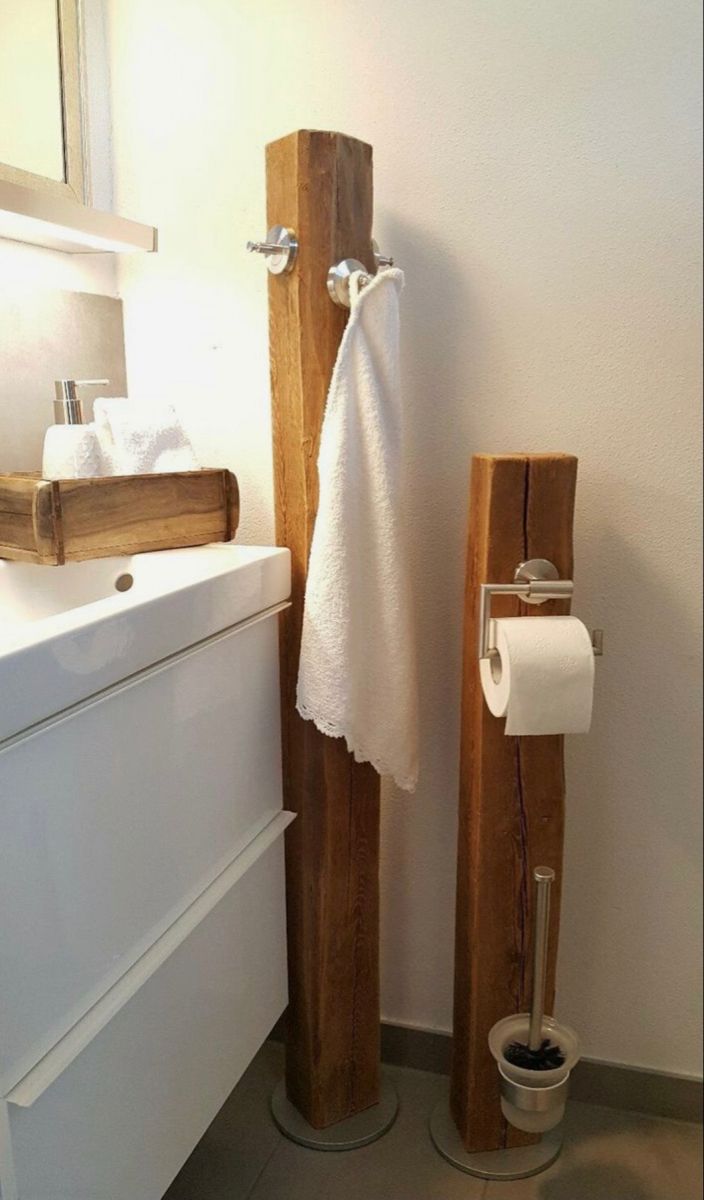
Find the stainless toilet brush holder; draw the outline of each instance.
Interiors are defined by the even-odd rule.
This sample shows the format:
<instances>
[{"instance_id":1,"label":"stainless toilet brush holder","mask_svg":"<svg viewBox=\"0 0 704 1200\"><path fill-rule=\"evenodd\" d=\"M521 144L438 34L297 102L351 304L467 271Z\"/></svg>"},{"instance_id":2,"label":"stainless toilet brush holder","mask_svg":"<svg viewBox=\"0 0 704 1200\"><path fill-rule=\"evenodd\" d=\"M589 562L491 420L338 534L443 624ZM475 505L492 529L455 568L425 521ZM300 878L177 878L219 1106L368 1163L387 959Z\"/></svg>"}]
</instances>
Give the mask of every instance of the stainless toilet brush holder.
<instances>
[{"instance_id":1,"label":"stainless toilet brush holder","mask_svg":"<svg viewBox=\"0 0 704 1200\"><path fill-rule=\"evenodd\" d=\"M497 1063L500 1079L501 1105L504 1116L514 1127L529 1133L543 1133L555 1128L563 1118L569 1085L570 1072L579 1059L579 1042L574 1030L544 1015L549 932L550 892L556 875L550 867L539 867L534 870L535 898L533 984L531 1012L504 1018L495 1024L489 1034L489 1048Z\"/></svg>"},{"instance_id":2,"label":"stainless toilet brush holder","mask_svg":"<svg viewBox=\"0 0 704 1200\"><path fill-rule=\"evenodd\" d=\"M471 1153L465 1150L446 1102L440 1102L432 1116L430 1126L431 1136L439 1152L458 1169L485 1179L510 1180L535 1175L547 1169L559 1155L562 1141L558 1127L564 1117L571 1071L579 1059L579 1041L574 1031L544 1014L550 902L550 889L556 875L550 867L537 867L533 874L536 887L533 988L531 1011L503 1018L492 1027L488 1036L489 1048L497 1064L500 1082L500 1102L503 1115L512 1126L527 1133L543 1135L539 1143L517 1148Z\"/></svg>"},{"instance_id":3,"label":"stainless toilet brush holder","mask_svg":"<svg viewBox=\"0 0 704 1200\"><path fill-rule=\"evenodd\" d=\"M564 1056L563 1065L551 1070L531 1070L513 1064L506 1056L506 1050L517 1042L527 1044L531 1015L526 1013L504 1018L494 1026L489 1035L490 1050L496 1061L500 1080L500 1099L502 1111L507 1121L515 1127L529 1133L543 1133L554 1129L563 1119L569 1088L569 1077L579 1058L579 1045L577 1036L571 1028L548 1017L542 1017L541 1038L559 1046Z\"/></svg>"}]
</instances>

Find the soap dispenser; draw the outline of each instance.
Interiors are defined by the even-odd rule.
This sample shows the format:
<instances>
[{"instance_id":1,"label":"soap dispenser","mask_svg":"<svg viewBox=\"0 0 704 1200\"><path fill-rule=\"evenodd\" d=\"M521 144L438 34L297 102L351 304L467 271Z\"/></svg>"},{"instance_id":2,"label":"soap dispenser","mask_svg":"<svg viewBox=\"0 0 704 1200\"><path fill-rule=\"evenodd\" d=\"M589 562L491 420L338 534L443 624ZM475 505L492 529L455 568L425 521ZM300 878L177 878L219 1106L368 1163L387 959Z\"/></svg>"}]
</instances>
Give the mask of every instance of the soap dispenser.
<instances>
[{"instance_id":1,"label":"soap dispenser","mask_svg":"<svg viewBox=\"0 0 704 1200\"><path fill-rule=\"evenodd\" d=\"M44 444L42 474L45 479L66 479L98 476L102 474L102 461L99 443L94 426L84 424L82 403L77 394L77 389L84 386L101 386L107 384L108 380L70 380L62 379L55 382L56 397L54 401L55 424L47 429Z\"/></svg>"}]
</instances>

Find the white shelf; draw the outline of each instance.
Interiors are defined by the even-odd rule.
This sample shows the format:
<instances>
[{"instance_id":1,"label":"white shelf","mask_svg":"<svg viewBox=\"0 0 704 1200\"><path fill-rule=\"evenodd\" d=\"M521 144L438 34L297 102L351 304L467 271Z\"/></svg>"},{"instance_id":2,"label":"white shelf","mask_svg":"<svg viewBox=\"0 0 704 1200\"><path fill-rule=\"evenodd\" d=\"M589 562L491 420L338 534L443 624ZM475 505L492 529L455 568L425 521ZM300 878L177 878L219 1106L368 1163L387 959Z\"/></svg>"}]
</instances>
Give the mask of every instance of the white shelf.
<instances>
[{"instance_id":1,"label":"white shelf","mask_svg":"<svg viewBox=\"0 0 704 1200\"><path fill-rule=\"evenodd\" d=\"M93 209L76 201L0 179L0 237L72 253L92 253L153 252L157 250L157 228Z\"/></svg>"}]
</instances>

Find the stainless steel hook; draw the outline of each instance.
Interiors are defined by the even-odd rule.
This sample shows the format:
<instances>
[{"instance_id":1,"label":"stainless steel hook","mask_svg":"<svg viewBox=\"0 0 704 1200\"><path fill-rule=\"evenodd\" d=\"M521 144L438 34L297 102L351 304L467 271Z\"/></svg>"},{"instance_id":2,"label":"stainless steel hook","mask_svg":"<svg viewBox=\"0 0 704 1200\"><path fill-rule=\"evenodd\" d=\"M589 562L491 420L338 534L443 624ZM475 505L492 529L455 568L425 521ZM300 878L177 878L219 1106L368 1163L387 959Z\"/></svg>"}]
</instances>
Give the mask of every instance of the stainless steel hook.
<instances>
[{"instance_id":1,"label":"stainless steel hook","mask_svg":"<svg viewBox=\"0 0 704 1200\"><path fill-rule=\"evenodd\" d=\"M349 291L350 277L354 272L361 272L360 286L364 287L373 276L369 274L364 264L358 260L349 258L342 260L330 268L327 278L327 290L334 303L341 307L350 308L350 295ZM377 242L373 238L372 243L372 249L377 271L393 266L394 262L393 257L381 255Z\"/></svg>"},{"instance_id":2,"label":"stainless steel hook","mask_svg":"<svg viewBox=\"0 0 704 1200\"><path fill-rule=\"evenodd\" d=\"M298 242L293 230L277 224L268 230L265 241L261 242L248 241L245 248L249 251L267 256L267 268L270 273L276 275L288 272L292 270L298 250Z\"/></svg>"},{"instance_id":3,"label":"stainless steel hook","mask_svg":"<svg viewBox=\"0 0 704 1200\"><path fill-rule=\"evenodd\" d=\"M377 270L377 272L381 269L391 267L394 265L394 259L390 256L385 256L380 253L378 244L376 240L372 238L372 248Z\"/></svg>"},{"instance_id":4,"label":"stainless steel hook","mask_svg":"<svg viewBox=\"0 0 704 1200\"><path fill-rule=\"evenodd\" d=\"M363 263L355 259L345 259L331 267L327 276L327 289L330 297L337 306L350 308L350 277L355 272L361 272L360 285L364 286L371 277Z\"/></svg>"}]
</instances>

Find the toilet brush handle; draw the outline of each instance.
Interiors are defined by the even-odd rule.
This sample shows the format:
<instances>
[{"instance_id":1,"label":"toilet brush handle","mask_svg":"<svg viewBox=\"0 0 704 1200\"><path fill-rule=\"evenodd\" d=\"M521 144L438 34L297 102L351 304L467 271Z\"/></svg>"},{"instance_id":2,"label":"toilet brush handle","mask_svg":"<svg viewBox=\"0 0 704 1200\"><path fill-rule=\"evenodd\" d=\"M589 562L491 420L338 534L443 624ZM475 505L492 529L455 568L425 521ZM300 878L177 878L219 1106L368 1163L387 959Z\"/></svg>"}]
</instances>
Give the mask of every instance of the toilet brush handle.
<instances>
[{"instance_id":1,"label":"toilet brush handle","mask_svg":"<svg viewBox=\"0 0 704 1200\"><path fill-rule=\"evenodd\" d=\"M542 1032L545 1000L549 930L550 906L550 890L555 877L555 871L547 867L537 867L534 871L533 876L536 886L534 933L533 986L529 1033L529 1050L536 1051L540 1048L543 1038Z\"/></svg>"}]
</instances>

